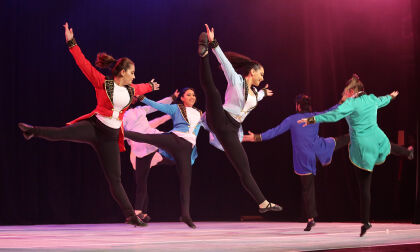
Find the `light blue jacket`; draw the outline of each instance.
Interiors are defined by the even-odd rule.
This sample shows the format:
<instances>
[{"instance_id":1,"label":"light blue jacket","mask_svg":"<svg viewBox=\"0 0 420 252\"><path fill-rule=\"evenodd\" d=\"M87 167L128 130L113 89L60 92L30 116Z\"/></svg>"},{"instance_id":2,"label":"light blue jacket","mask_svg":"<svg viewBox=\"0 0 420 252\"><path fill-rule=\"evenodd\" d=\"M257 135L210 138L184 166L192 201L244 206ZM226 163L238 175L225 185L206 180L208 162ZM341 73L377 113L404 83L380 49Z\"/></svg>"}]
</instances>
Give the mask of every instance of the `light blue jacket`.
<instances>
[{"instance_id":1,"label":"light blue jacket","mask_svg":"<svg viewBox=\"0 0 420 252\"><path fill-rule=\"evenodd\" d=\"M186 110L184 104L164 104L153 101L147 98L143 98L142 102L158 110L171 116L173 123L173 129L169 132L175 131L184 132L188 132L190 127L187 116ZM196 144L193 148L191 156L191 164L194 164L195 160L198 156ZM168 153L160 148L159 152L165 157L173 161L174 161L173 157ZM200 121L195 127L192 133L197 136L202 125ZM202 113L199 109L195 108L196 109L201 113Z\"/></svg>"}]
</instances>

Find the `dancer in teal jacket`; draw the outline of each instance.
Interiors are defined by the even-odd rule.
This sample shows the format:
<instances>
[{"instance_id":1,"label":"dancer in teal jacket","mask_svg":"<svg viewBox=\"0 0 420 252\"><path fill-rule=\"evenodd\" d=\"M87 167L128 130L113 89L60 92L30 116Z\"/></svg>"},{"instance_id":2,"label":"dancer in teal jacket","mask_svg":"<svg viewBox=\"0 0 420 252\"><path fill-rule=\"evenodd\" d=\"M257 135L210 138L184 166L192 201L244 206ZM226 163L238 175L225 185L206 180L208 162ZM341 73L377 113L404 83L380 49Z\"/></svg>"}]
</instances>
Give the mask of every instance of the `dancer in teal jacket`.
<instances>
[{"instance_id":1,"label":"dancer in teal jacket","mask_svg":"<svg viewBox=\"0 0 420 252\"><path fill-rule=\"evenodd\" d=\"M387 105L399 94L397 90L388 95L379 97L372 94L369 95L364 92L364 85L355 73L347 82L343 94L343 103L335 109L326 113L299 120L298 123L303 123L303 128L309 124L327 122L336 122L345 117L349 127L350 138L349 151L350 161L357 167L356 174L360 190L361 210L360 208L362 225L360 236L363 236L371 226L369 222L370 214L370 205L371 199L370 190L371 178L374 166L384 163L391 150L391 145L389 140L385 134L379 127L377 123L377 110Z\"/></svg>"}]
</instances>

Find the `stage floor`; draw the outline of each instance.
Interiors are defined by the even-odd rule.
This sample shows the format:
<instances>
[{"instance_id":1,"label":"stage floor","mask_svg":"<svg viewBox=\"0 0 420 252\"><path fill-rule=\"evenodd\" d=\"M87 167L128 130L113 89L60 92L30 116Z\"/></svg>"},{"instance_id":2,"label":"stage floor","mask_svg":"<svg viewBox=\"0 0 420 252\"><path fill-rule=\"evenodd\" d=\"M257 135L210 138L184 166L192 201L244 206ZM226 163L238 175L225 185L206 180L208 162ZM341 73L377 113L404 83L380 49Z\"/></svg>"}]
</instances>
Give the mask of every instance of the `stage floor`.
<instances>
[{"instance_id":1,"label":"stage floor","mask_svg":"<svg viewBox=\"0 0 420 252\"><path fill-rule=\"evenodd\" d=\"M406 246L416 247L413 251L420 251L420 225L404 223L373 223L373 226L363 238L359 237L360 223L326 223L320 222L309 232L304 232L305 223L278 222L195 222L197 229L191 229L182 223L174 222L152 222L146 227L135 227L125 224L91 224L57 225L7 226L0 226L0 250L27 251L100 251L104 250L123 251L301 251L372 247L368 250L383 250L383 248L392 248L401 250L391 245Z\"/></svg>"}]
</instances>

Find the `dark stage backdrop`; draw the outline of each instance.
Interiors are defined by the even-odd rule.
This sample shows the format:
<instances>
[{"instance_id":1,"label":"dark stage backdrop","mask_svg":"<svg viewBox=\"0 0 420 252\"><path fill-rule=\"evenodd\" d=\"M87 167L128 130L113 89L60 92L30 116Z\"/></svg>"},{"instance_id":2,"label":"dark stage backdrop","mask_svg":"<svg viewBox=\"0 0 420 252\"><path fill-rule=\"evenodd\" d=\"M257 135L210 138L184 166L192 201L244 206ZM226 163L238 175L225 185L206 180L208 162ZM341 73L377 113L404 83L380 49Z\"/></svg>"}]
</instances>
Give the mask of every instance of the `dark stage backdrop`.
<instances>
[{"instance_id":1,"label":"dark stage backdrop","mask_svg":"<svg viewBox=\"0 0 420 252\"><path fill-rule=\"evenodd\" d=\"M178 88L189 86L196 88L198 95L198 107L204 108L205 102L198 83L197 37L207 23L215 28L215 34L223 50L243 53L261 62L265 68L265 78L276 95L264 99L245 121L243 129L261 132L275 126L295 111L294 96L302 91L312 97L314 110L324 110L338 101L345 82L353 73L358 73L370 94L383 95L400 90L399 98L378 112L378 123L391 140L397 142L397 130L406 130L408 145L415 142L418 113L418 98L419 40L418 3L414 0L340 0L288 1L284 0L240 1L213 0L95 1L41 1L5 0L0 3L2 28L1 49L1 72L3 79L1 100L1 119L0 224L80 223L121 222L123 217L111 196L94 151L87 145L64 142L48 142L40 139L24 140L16 125L20 122L48 126L63 126L67 122L94 109L96 104L94 89L78 68L65 45L63 24L68 21L85 56L93 63L98 52L105 51L116 57L129 56L136 64L136 82L145 82L155 78L161 85L161 90L147 96L153 99L163 98ZM241 216L257 215L257 206L241 186L238 178L224 154L208 144L208 133L201 130L198 141L199 158L193 168L191 211L194 220L239 220ZM266 215L268 220L302 220L299 178L293 172L290 133L285 134L268 142L245 145L255 179L268 199L284 206L284 212ZM389 157L386 163L375 168L372 186L372 220L410 220L413 216L415 189L415 161L401 161L395 157ZM347 149L335 152L331 166L318 169L316 184L319 221L358 221L358 191ZM178 182L175 167L153 167L149 181L150 213L155 221L176 220L179 215ZM135 184L128 151L121 154L123 183L130 197L134 200ZM320 136L336 136L349 131L343 119L338 123L321 125ZM224 92L227 83L217 66L215 57L211 56L214 76L220 91ZM171 127L169 122L162 128L168 131Z\"/></svg>"}]
</instances>

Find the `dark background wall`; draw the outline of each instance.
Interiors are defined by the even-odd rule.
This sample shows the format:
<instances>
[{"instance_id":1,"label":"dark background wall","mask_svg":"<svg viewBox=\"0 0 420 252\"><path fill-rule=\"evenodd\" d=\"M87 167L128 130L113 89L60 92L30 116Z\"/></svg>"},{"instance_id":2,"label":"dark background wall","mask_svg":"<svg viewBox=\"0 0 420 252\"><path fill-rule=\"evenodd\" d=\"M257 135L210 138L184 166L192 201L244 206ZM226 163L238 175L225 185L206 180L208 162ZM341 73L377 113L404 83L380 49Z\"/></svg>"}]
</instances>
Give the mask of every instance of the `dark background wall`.
<instances>
[{"instance_id":1,"label":"dark background wall","mask_svg":"<svg viewBox=\"0 0 420 252\"><path fill-rule=\"evenodd\" d=\"M401 91L398 99L378 112L378 123L392 141L397 142L397 130L406 130L408 144L414 144L418 122L419 42L419 3L414 0L340 0L286 1L281 0L245 1L160 0L150 1L41 1L7 0L0 3L2 28L1 51L2 94L0 101L2 110L0 176L0 224L76 223L121 222L123 217L111 196L94 152L88 145L63 142L49 142L39 139L25 141L15 124L22 121L35 125L58 126L92 110L96 105L93 88L77 67L66 47L62 25L67 21L74 30L76 38L86 57L93 62L98 52L105 51L116 57L129 56L136 64L136 82L146 82L154 77L161 85L161 90L147 96L153 99L162 98L185 86L195 87L198 94L198 107L204 108L205 102L198 83L197 37L207 23L215 28L215 34L223 50L237 51L261 62L265 68L265 78L276 95L264 99L245 121L243 129L260 132L275 126L294 111L294 96L302 91L312 96L314 110L323 110L336 103L347 79L354 73L358 73L370 94L385 95L394 90ZM244 215L257 215L257 206L241 186L237 176L223 153L208 145L208 132L202 131L198 138L199 158L193 168L191 213L194 220L237 220ZM299 178L293 172L290 135L287 133L266 143L245 143L254 176L267 198L282 205L285 209L282 213L266 215L269 220L302 220ZM372 220L410 220L413 216L415 192L415 161L402 161L395 157L389 157L386 163L375 168L372 187ZM354 221L358 219L358 190L346 149L335 152L332 165L319 169L316 181L319 219L325 221ZM153 167L149 181L150 213L155 221L176 220L179 215L178 184L175 167ZM134 173L129 164L129 152L123 152L122 156L122 180L130 198L134 199L135 186ZM321 125L320 136L335 136L348 132L346 122ZM225 90L226 82L212 55L214 77L221 92ZM162 128L168 131L171 127L169 122Z\"/></svg>"}]
</instances>

